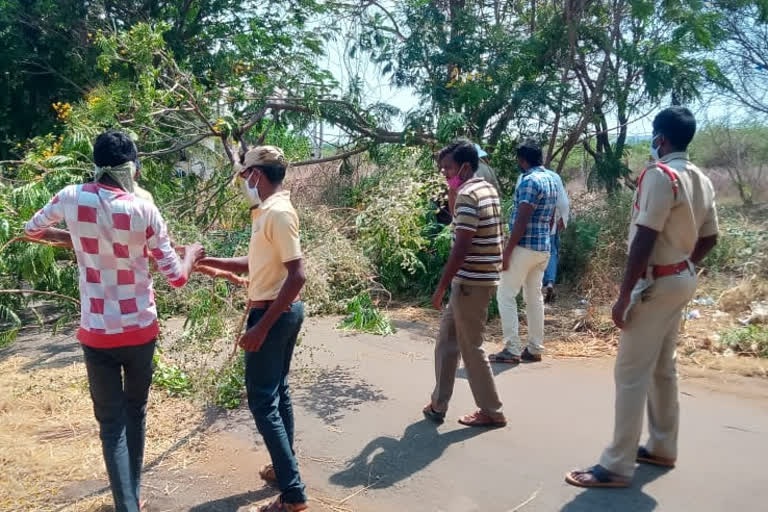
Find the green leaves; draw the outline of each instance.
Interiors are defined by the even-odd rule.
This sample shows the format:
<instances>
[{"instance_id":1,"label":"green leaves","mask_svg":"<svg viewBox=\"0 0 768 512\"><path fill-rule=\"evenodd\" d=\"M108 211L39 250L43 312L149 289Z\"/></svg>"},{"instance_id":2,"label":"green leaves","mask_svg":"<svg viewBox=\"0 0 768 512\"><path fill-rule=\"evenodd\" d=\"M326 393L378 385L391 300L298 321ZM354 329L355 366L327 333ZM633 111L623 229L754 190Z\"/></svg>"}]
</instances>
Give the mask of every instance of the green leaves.
<instances>
[{"instance_id":1,"label":"green leaves","mask_svg":"<svg viewBox=\"0 0 768 512\"><path fill-rule=\"evenodd\" d=\"M359 295L350 301L347 306L347 316L339 323L339 328L343 330L352 330L380 335L387 335L392 334L396 331L387 317L383 315L373 303L372 299L368 293L364 293Z\"/></svg>"}]
</instances>

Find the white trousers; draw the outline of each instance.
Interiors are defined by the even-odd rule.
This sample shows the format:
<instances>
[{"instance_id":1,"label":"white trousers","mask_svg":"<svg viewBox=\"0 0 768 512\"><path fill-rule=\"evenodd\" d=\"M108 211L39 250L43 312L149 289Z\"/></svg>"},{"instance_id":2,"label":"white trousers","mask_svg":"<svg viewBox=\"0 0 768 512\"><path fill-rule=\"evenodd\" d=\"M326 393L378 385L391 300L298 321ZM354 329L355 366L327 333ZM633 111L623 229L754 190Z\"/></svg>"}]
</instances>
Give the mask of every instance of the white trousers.
<instances>
[{"instance_id":1,"label":"white trousers","mask_svg":"<svg viewBox=\"0 0 768 512\"><path fill-rule=\"evenodd\" d=\"M514 355L520 356L522 352L521 341L519 335L519 324L516 298L522 287L526 306L528 333L527 348L531 354L541 354L543 350L544 326L544 303L541 289L543 276L550 256L549 252L540 252L518 246L513 249L510 261L509 268L501 273L500 283L497 292L497 299L502 325L505 348Z\"/></svg>"}]
</instances>

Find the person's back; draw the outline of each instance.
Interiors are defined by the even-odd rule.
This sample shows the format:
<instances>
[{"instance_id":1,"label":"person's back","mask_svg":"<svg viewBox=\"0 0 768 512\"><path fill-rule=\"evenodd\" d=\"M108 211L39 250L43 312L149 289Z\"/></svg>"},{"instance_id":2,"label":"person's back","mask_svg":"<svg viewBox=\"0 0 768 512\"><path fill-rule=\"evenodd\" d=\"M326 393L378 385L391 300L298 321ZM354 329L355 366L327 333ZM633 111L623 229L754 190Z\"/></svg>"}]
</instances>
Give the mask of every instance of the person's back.
<instances>
[{"instance_id":1,"label":"person's back","mask_svg":"<svg viewBox=\"0 0 768 512\"><path fill-rule=\"evenodd\" d=\"M535 251L550 252L550 233L555 211L558 195L558 183L543 166L532 168L522 176L520 183L515 192L515 209L510 218L509 224L510 230L516 221L520 203L525 202L533 205L534 209L526 228L525 232L518 245Z\"/></svg>"},{"instance_id":2,"label":"person's back","mask_svg":"<svg viewBox=\"0 0 768 512\"><path fill-rule=\"evenodd\" d=\"M540 146L534 141L525 141L517 149L518 164L524 171L515 192L515 206L509 220L509 239L503 253L503 266L497 296L505 345L504 349L490 357L491 361L518 365L521 361L536 362L541 360L543 349L544 325L544 307L541 285L550 256L551 240L550 233L557 205L559 182L543 166L543 156ZM516 298L522 288L525 297L528 328L528 343L524 350L521 345Z\"/></svg>"},{"instance_id":3,"label":"person's back","mask_svg":"<svg viewBox=\"0 0 768 512\"><path fill-rule=\"evenodd\" d=\"M708 232L713 231L715 191L710 179L695 165L689 160L686 152L673 152L660 159L659 165L653 164L643 173L633 204L629 241L634 240L638 223L656 229L660 232L649 261L652 265L661 265L680 262L688 259L693 252L701 230ZM659 203L669 203L669 209L659 209L654 206ZM667 166L673 174L669 175L661 166ZM652 190L653 194L642 194L643 190ZM638 197L642 203L638 203Z\"/></svg>"},{"instance_id":4,"label":"person's back","mask_svg":"<svg viewBox=\"0 0 768 512\"><path fill-rule=\"evenodd\" d=\"M176 288L186 283L179 260L171 245L164 223L155 205L121 189L98 183L67 186L57 194L47 207L31 220L27 230L29 236L35 237L41 235L37 225L49 225L63 220L69 229L80 272L81 326L78 337L84 344L103 348L143 343L154 338L158 331L152 278L149 272L149 252L155 258L161 271Z\"/></svg>"},{"instance_id":5,"label":"person's back","mask_svg":"<svg viewBox=\"0 0 768 512\"><path fill-rule=\"evenodd\" d=\"M158 327L152 279L149 272L149 253L155 258L161 271L175 287L183 286L196 261L203 255L199 243L186 248L183 264L171 246L163 219L155 205L133 195L137 165L137 149L125 133L110 131L99 136L94 143L95 182L65 187L26 224L25 233L32 238L51 240L66 240L72 243L78 264L81 305L81 322L77 337L82 346L95 416L99 424L104 459L116 509L125 512L138 512L140 508L141 471L143 462L147 400L152 377L152 364ZM69 233L51 227L62 221L66 223Z\"/></svg>"}]
</instances>

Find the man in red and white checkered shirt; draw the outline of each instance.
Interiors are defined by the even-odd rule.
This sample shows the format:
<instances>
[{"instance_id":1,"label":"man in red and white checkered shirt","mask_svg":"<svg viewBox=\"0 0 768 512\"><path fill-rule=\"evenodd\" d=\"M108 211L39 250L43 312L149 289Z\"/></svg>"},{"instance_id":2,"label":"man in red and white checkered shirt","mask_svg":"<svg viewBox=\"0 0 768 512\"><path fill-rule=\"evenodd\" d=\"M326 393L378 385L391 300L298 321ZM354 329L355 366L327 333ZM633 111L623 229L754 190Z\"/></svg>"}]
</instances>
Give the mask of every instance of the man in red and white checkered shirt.
<instances>
[{"instance_id":1,"label":"man in red and white checkered shirt","mask_svg":"<svg viewBox=\"0 0 768 512\"><path fill-rule=\"evenodd\" d=\"M65 187L25 225L25 231L28 237L52 240L71 239L80 273L81 321L77 336L83 347L95 415L99 423L105 460L117 511L135 512L139 510L140 474L143 460L146 406L152 375L152 359L158 330L157 313L149 264L149 254L155 259L160 270L174 287L184 286L194 265L204 254L199 243L187 247L183 262L172 247L164 220L154 204L133 194L137 154L135 144L122 132L109 131L99 136L94 144L94 161L97 166L95 182ZM69 233L51 227L62 221L66 223Z\"/></svg>"}]
</instances>

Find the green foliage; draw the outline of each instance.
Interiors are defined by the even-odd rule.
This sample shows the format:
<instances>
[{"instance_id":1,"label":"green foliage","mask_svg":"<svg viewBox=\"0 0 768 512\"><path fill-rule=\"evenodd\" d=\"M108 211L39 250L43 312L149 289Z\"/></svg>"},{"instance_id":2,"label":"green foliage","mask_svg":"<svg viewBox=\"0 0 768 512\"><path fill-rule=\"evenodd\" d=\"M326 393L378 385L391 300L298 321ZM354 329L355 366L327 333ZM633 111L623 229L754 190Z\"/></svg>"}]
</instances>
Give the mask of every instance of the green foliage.
<instances>
[{"instance_id":1,"label":"green foliage","mask_svg":"<svg viewBox=\"0 0 768 512\"><path fill-rule=\"evenodd\" d=\"M742 208L723 206L719 206L718 210L720 225L720 231L717 244L701 263L702 266L713 272L734 272L746 275L756 274L768 275L766 267L766 254L768 254L768 234L763 226L746 216Z\"/></svg>"},{"instance_id":2,"label":"green foliage","mask_svg":"<svg viewBox=\"0 0 768 512\"><path fill-rule=\"evenodd\" d=\"M565 282L573 283L586 292L599 288L604 291L615 285L626 261L628 231L632 194L626 190L611 195L603 199L573 197L570 204L582 206L573 210L567 229L561 233L561 246L558 272L559 278Z\"/></svg>"},{"instance_id":3,"label":"green foliage","mask_svg":"<svg viewBox=\"0 0 768 512\"><path fill-rule=\"evenodd\" d=\"M214 403L218 406L227 409L233 409L237 408L241 405L245 391L245 367L244 352L237 356L235 363L224 369L217 377L216 381Z\"/></svg>"},{"instance_id":4,"label":"green foliage","mask_svg":"<svg viewBox=\"0 0 768 512\"><path fill-rule=\"evenodd\" d=\"M381 284L391 292L417 291L422 294L434 279L434 274L443 265L438 260L446 254L447 237L442 226L436 222L435 210L444 191L444 183L434 169L420 169L414 161L401 167L389 167L380 174L378 182L365 198L362 210L356 217L357 240L364 252L377 267Z\"/></svg>"},{"instance_id":5,"label":"green foliage","mask_svg":"<svg viewBox=\"0 0 768 512\"><path fill-rule=\"evenodd\" d=\"M616 192L620 186L620 180L630 175L632 170L619 158L616 157L611 153L599 155L596 159L593 166L589 174L587 183L590 189L603 189L610 193Z\"/></svg>"},{"instance_id":6,"label":"green foliage","mask_svg":"<svg viewBox=\"0 0 768 512\"><path fill-rule=\"evenodd\" d=\"M388 318L377 309L368 293L364 293L359 295L349 302L347 306L347 316L339 323L339 328L346 330L353 330L380 335L386 335L393 334L395 331Z\"/></svg>"},{"instance_id":7,"label":"green foliage","mask_svg":"<svg viewBox=\"0 0 768 512\"><path fill-rule=\"evenodd\" d=\"M158 350L153 357L154 369L152 381L153 385L166 391L169 396L190 396L193 390L193 385L188 375L178 367L164 361L160 352Z\"/></svg>"},{"instance_id":8,"label":"green foliage","mask_svg":"<svg viewBox=\"0 0 768 512\"><path fill-rule=\"evenodd\" d=\"M768 327L759 325L750 325L745 327L735 328L722 332L719 343L720 349L729 349L740 355L746 355L758 357L768 358Z\"/></svg>"},{"instance_id":9,"label":"green foliage","mask_svg":"<svg viewBox=\"0 0 768 512\"><path fill-rule=\"evenodd\" d=\"M344 221L335 217L329 209L321 207L299 209L305 267L307 280L302 291L302 297L306 304L308 314L336 314L345 312L346 303L357 295L374 287L375 270L370 260L356 244L341 231L340 227Z\"/></svg>"}]
</instances>

